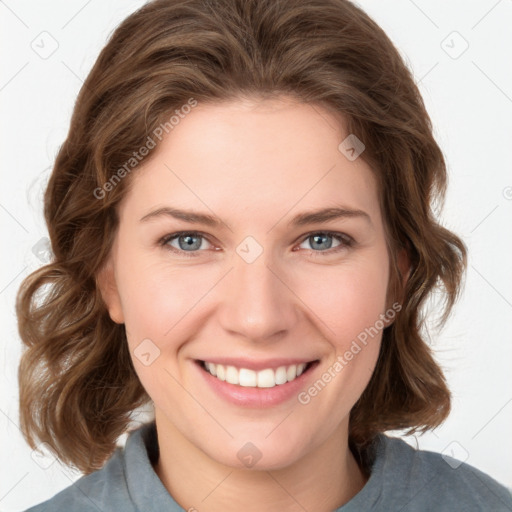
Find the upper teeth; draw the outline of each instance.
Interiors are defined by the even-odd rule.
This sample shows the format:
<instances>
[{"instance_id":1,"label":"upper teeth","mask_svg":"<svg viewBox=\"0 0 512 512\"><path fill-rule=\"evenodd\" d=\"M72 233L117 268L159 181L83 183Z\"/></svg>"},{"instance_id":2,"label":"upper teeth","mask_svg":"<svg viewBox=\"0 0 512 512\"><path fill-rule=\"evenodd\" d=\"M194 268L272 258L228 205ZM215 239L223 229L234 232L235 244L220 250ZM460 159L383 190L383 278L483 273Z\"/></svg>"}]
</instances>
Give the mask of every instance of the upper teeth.
<instances>
[{"instance_id":1,"label":"upper teeth","mask_svg":"<svg viewBox=\"0 0 512 512\"><path fill-rule=\"evenodd\" d=\"M303 363L296 365L282 366L275 369L269 368L258 371L242 368L239 369L233 366L226 366L208 362L204 362L205 366L209 373L221 380L229 383L246 387L253 387L268 388L283 384L292 381L303 373L307 363Z\"/></svg>"}]
</instances>

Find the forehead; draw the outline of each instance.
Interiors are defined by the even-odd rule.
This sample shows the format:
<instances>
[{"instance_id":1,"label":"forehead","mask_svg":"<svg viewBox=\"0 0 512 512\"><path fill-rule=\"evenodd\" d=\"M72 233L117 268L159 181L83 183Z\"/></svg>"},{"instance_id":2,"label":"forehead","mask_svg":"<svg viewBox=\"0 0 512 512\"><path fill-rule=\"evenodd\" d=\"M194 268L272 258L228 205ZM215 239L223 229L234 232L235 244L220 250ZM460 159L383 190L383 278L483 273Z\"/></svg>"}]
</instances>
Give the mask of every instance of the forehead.
<instances>
[{"instance_id":1,"label":"forehead","mask_svg":"<svg viewBox=\"0 0 512 512\"><path fill-rule=\"evenodd\" d=\"M360 157L350 161L338 145L348 137L342 117L319 106L302 103L288 98L267 100L241 100L210 104L199 104L180 120L155 148L151 159L139 166L132 178L133 183L126 199L132 210L141 211L169 202L179 207L206 207L220 216L221 211L231 218L243 212L249 212L263 221L275 222L276 218L294 210L342 205L365 210L376 220L380 219L376 182L372 170Z\"/></svg>"}]
</instances>

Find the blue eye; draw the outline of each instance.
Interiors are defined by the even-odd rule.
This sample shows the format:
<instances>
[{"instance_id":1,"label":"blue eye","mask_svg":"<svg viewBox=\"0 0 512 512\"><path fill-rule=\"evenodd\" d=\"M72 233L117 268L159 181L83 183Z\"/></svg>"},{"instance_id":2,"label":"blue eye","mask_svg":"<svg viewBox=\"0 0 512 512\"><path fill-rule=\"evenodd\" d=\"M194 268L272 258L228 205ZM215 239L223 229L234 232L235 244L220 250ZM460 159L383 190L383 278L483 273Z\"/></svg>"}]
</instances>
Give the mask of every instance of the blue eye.
<instances>
[{"instance_id":1,"label":"blue eye","mask_svg":"<svg viewBox=\"0 0 512 512\"><path fill-rule=\"evenodd\" d=\"M349 236L342 233L320 232L316 232L308 235L303 241L301 245L305 243L309 243L314 255L320 255L331 254L350 247L354 244L354 240ZM339 243L333 246L333 239Z\"/></svg>"},{"instance_id":2,"label":"blue eye","mask_svg":"<svg viewBox=\"0 0 512 512\"><path fill-rule=\"evenodd\" d=\"M161 245L165 246L174 251L184 253L192 253L186 256L195 256L195 252L205 248L203 243L207 240L202 234L194 232L182 232L169 235L160 240ZM177 247L172 243L177 241Z\"/></svg>"},{"instance_id":3,"label":"blue eye","mask_svg":"<svg viewBox=\"0 0 512 512\"><path fill-rule=\"evenodd\" d=\"M200 256L201 252L209 248L210 243L203 233L196 232L177 232L165 236L159 240L159 245L173 252L186 257L191 257ZM355 240L351 237L343 233L321 232L314 232L306 235L301 244L310 243L310 248L302 248L310 251L313 256L326 256L350 248L355 244ZM333 241L338 243L333 246Z\"/></svg>"}]
</instances>

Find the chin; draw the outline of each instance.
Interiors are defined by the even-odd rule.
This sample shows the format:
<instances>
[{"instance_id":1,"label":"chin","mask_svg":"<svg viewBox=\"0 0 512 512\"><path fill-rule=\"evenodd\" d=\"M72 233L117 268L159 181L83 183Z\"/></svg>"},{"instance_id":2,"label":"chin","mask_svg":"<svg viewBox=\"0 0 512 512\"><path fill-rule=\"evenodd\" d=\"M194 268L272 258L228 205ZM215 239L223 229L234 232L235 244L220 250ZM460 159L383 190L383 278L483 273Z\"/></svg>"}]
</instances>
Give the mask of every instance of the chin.
<instances>
[{"instance_id":1,"label":"chin","mask_svg":"<svg viewBox=\"0 0 512 512\"><path fill-rule=\"evenodd\" d=\"M304 451L307 444L306 440L295 439L276 435L275 439L264 439L268 434L262 434L258 436L254 435L249 435L237 436L222 448L220 443L211 449L204 450L207 454L211 458L226 466L237 469L244 469L252 471L258 471L277 470L286 468L297 462L300 458L304 456ZM296 449L300 446L300 450Z\"/></svg>"}]
</instances>

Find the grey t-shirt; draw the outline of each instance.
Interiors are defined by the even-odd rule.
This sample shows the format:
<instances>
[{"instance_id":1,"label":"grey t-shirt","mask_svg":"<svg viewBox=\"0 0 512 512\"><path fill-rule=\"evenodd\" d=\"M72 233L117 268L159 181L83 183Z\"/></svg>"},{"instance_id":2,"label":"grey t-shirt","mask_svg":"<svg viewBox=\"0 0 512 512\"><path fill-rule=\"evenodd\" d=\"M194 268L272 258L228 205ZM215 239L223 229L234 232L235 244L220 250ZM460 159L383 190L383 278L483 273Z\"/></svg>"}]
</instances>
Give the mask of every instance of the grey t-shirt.
<instances>
[{"instance_id":1,"label":"grey t-shirt","mask_svg":"<svg viewBox=\"0 0 512 512\"><path fill-rule=\"evenodd\" d=\"M459 511L512 512L512 494L508 489L480 471L464 463L459 465L451 458L448 463L439 453L416 450L400 439L381 435L376 439L370 477L363 489L336 512L380 511L384 512ZM31 508L27 512L179 512L184 510L174 500L162 483L152 466L158 459L158 446L155 422L152 421L131 432L124 448L118 447L103 468L81 478L49 500Z\"/></svg>"}]
</instances>

